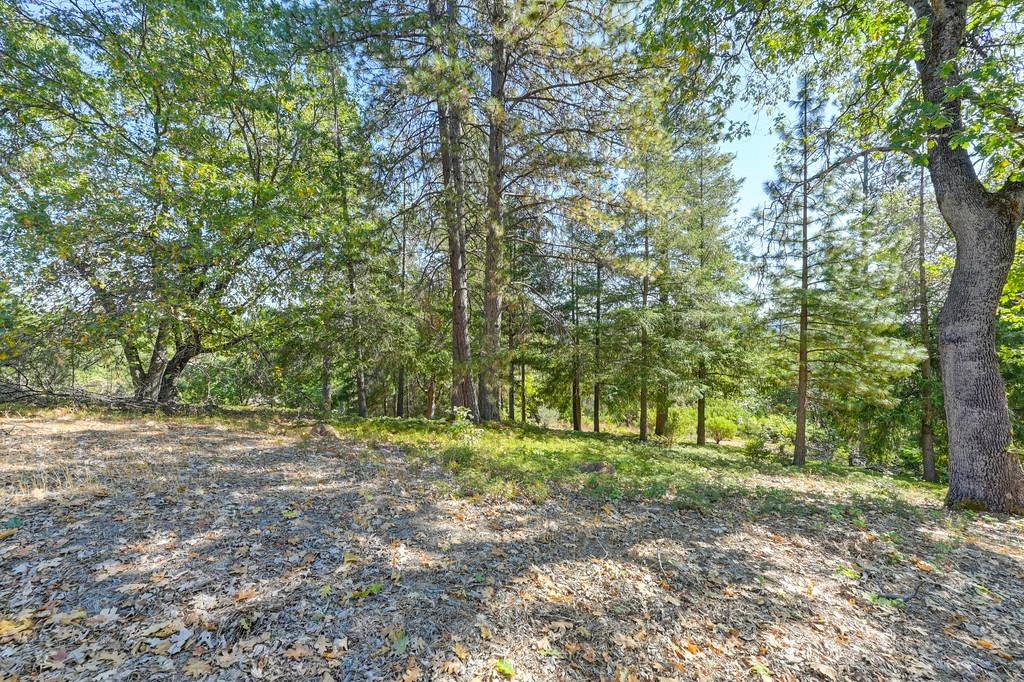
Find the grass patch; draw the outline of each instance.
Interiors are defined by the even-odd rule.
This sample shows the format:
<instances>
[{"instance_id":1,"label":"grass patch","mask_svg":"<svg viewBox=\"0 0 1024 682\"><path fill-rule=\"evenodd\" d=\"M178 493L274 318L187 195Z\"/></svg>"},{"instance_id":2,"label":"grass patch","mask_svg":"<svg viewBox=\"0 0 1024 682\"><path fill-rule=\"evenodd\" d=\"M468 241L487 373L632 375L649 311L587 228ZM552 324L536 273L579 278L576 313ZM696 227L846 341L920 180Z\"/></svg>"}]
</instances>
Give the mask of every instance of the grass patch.
<instances>
[{"instance_id":1,"label":"grass patch","mask_svg":"<svg viewBox=\"0 0 1024 682\"><path fill-rule=\"evenodd\" d=\"M823 523L843 522L865 530L871 523L865 512L883 512L906 518L922 518L929 513L943 516L940 504L945 487L906 477L896 477L834 463L810 462L800 469L778 463L751 459L736 445L709 445L640 443L635 436L618 433L580 433L519 424L488 424L481 426L465 421L383 418L365 419L348 418L331 421L340 435L374 446L400 447L409 455L411 467L438 465L452 473L451 495L481 499L521 498L540 504L558 490L582 491L601 499L638 499L661 500L676 508L709 513L731 500L742 501L744 512L753 516L815 516ZM305 435L314 421L294 411L265 408L232 408L194 415L139 414L74 408L21 408L8 411L11 416L54 418L91 418L117 422L164 422L195 425L215 425L280 435Z\"/></svg>"},{"instance_id":2,"label":"grass patch","mask_svg":"<svg viewBox=\"0 0 1024 682\"><path fill-rule=\"evenodd\" d=\"M802 469L749 459L738 446L640 443L635 437L554 430L528 425L452 423L434 420L381 418L364 420L347 419L331 422L342 436L372 443L402 447L420 463L441 465L454 476L454 493L473 498L499 498L522 497L540 503L557 489L584 491L602 499L660 499L678 508L705 512L730 499L743 498L757 515L775 514L785 516L840 515L856 526L865 526L862 508L912 516L920 515L919 505L936 503L941 499L942 487L834 464L812 463Z\"/></svg>"}]
</instances>

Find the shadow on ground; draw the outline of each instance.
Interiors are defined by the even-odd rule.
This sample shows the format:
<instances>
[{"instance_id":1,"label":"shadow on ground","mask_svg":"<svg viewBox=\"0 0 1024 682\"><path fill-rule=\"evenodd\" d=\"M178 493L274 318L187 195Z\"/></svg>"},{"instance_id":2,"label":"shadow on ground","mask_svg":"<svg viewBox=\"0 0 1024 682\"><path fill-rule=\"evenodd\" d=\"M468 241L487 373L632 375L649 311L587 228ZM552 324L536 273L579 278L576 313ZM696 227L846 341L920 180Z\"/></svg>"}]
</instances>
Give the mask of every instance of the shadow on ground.
<instances>
[{"instance_id":1,"label":"shadow on ground","mask_svg":"<svg viewBox=\"0 0 1024 682\"><path fill-rule=\"evenodd\" d=\"M489 679L514 670L516 680L807 679L1022 679L1024 553L1020 523L955 516L905 502L763 487L749 492L707 480L682 496L703 500L695 509L640 501L609 502L591 494L558 494L540 505L514 501L467 501L438 494L447 472L411 461L397 448L331 441L300 442L297 438L211 425L38 419L19 420L0 471L5 494L0 518L17 531L0 545L0 619L0 667L7 675L51 679Z\"/></svg>"}]
</instances>

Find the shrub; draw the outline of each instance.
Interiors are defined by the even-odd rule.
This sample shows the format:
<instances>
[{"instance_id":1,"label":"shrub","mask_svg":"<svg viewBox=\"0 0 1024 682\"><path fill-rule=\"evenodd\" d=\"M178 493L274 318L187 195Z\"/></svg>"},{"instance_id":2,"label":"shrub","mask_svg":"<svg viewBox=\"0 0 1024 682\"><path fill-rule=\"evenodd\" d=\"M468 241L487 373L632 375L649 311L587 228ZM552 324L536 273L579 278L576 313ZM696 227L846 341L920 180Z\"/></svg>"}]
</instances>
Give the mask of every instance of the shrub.
<instances>
[{"instance_id":1,"label":"shrub","mask_svg":"<svg viewBox=\"0 0 1024 682\"><path fill-rule=\"evenodd\" d=\"M555 409L542 404L536 407L536 418L540 425L546 428L555 428L559 426L562 421L561 414Z\"/></svg>"},{"instance_id":2,"label":"shrub","mask_svg":"<svg viewBox=\"0 0 1024 682\"><path fill-rule=\"evenodd\" d=\"M769 415L749 422L746 428L748 439L744 452L751 458L759 460L774 460L785 461L791 453L795 440L795 423L786 418L779 415Z\"/></svg>"},{"instance_id":3,"label":"shrub","mask_svg":"<svg viewBox=\"0 0 1024 682\"><path fill-rule=\"evenodd\" d=\"M735 436L737 432L737 426L735 422L724 417L715 416L708 419L706 425L707 430L716 444L720 444L722 440L731 438Z\"/></svg>"},{"instance_id":4,"label":"shrub","mask_svg":"<svg viewBox=\"0 0 1024 682\"><path fill-rule=\"evenodd\" d=\"M679 436L687 432L689 425L689 411L682 408L674 407L669 410L664 436L666 444L671 446Z\"/></svg>"}]
</instances>

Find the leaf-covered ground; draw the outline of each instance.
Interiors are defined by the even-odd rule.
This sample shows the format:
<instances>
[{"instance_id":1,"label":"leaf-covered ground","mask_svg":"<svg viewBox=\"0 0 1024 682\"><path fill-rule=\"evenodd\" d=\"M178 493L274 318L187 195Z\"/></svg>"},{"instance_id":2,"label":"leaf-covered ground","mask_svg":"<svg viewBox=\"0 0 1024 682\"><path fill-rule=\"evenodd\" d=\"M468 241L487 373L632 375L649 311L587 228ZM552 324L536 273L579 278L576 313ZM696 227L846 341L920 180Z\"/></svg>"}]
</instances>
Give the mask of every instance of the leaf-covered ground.
<instances>
[{"instance_id":1,"label":"leaf-covered ground","mask_svg":"<svg viewBox=\"0 0 1024 682\"><path fill-rule=\"evenodd\" d=\"M535 438L537 434L454 432L444 437L468 443L461 455L409 442L413 437L342 427L342 438L308 438L309 428L140 419L129 420L45 413L0 420L0 669L5 679L525 680L854 679L1024 679L1024 529L1020 521L942 512L936 490L834 471L797 475L777 467L747 466L736 451L716 449L637 450L634 464L623 442L546 435L545 442L567 442L566 447L516 446L516 464L481 453L490 438ZM493 483L504 475L524 487L495 494ZM668 472L653 489L642 472ZM559 484L540 488L533 484L545 476ZM609 461L589 466L604 451Z\"/></svg>"}]
</instances>

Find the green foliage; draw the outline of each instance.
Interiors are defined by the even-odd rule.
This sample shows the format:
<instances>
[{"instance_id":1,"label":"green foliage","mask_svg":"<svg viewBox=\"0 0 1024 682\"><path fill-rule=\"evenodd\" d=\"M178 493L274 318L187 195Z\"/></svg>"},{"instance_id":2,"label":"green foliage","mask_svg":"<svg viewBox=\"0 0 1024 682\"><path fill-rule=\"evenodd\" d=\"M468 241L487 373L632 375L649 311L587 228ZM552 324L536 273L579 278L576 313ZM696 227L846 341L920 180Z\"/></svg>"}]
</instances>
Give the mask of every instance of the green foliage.
<instances>
[{"instance_id":1,"label":"green foliage","mask_svg":"<svg viewBox=\"0 0 1024 682\"><path fill-rule=\"evenodd\" d=\"M724 417L716 416L707 419L706 426L707 432L717 444L724 440L733 438L736 434L738 429L736 423Z\"/></svg>"},{"instance_id":2,"label":"green foliage","mask_svg":"<svg viewBox=\"0 0 1024 682\"><path fill-rule=\"evenodd\" d=\"M764 417L750 420L744 427L744 435L748 438L743 450L747 456L759 461L775 461L782 462L789 461L795 438L796 427L792 420L780 415L769 415Z\"/></svg>"},{"instance_id":3,"label":"green foliage","mask_svg":"<svg viewBox=\"0 0 1024 682\"><path fill-rule=\"evenodd\" d=\"M683 409L676 407L669 408L664 437L665 441L668 445L673 445L680 436L688 432L691 423L688 419L689 415Z\"/></svg>"},{"instance_id":4,"label":"green foliage","mask_svg":"<svg viewBox=\"0 0 1024 682\"><path fill-rule=\"evenodd\" d=\"M773 462L749 460L741 448L724 445L703 447L687 445L665 446L640 443L628 436L577 433L526 426L494 425L473 428L470 436L457 424L439 420L381 418L365 420L337 420L332 423L342 435L373 443L385 443L403 448L422 464L441 464L452 475L452 494L482 499L519 497L540 504L555 490L579 490L602 499L649 498L670 500L679 509L709 510L728 500L748 500L762 513L827 514L828 508L803 498L800 491L802 477L822 478L893 510L902 507L904 494L921 495L934 499L939 493L936 487L905 481L897 481L859 469L813 463L800 472ZM782 490L760 478L762 474L788 481ZM779 418L763 420L778 427Z\"/></svg>"}]
</instances>

